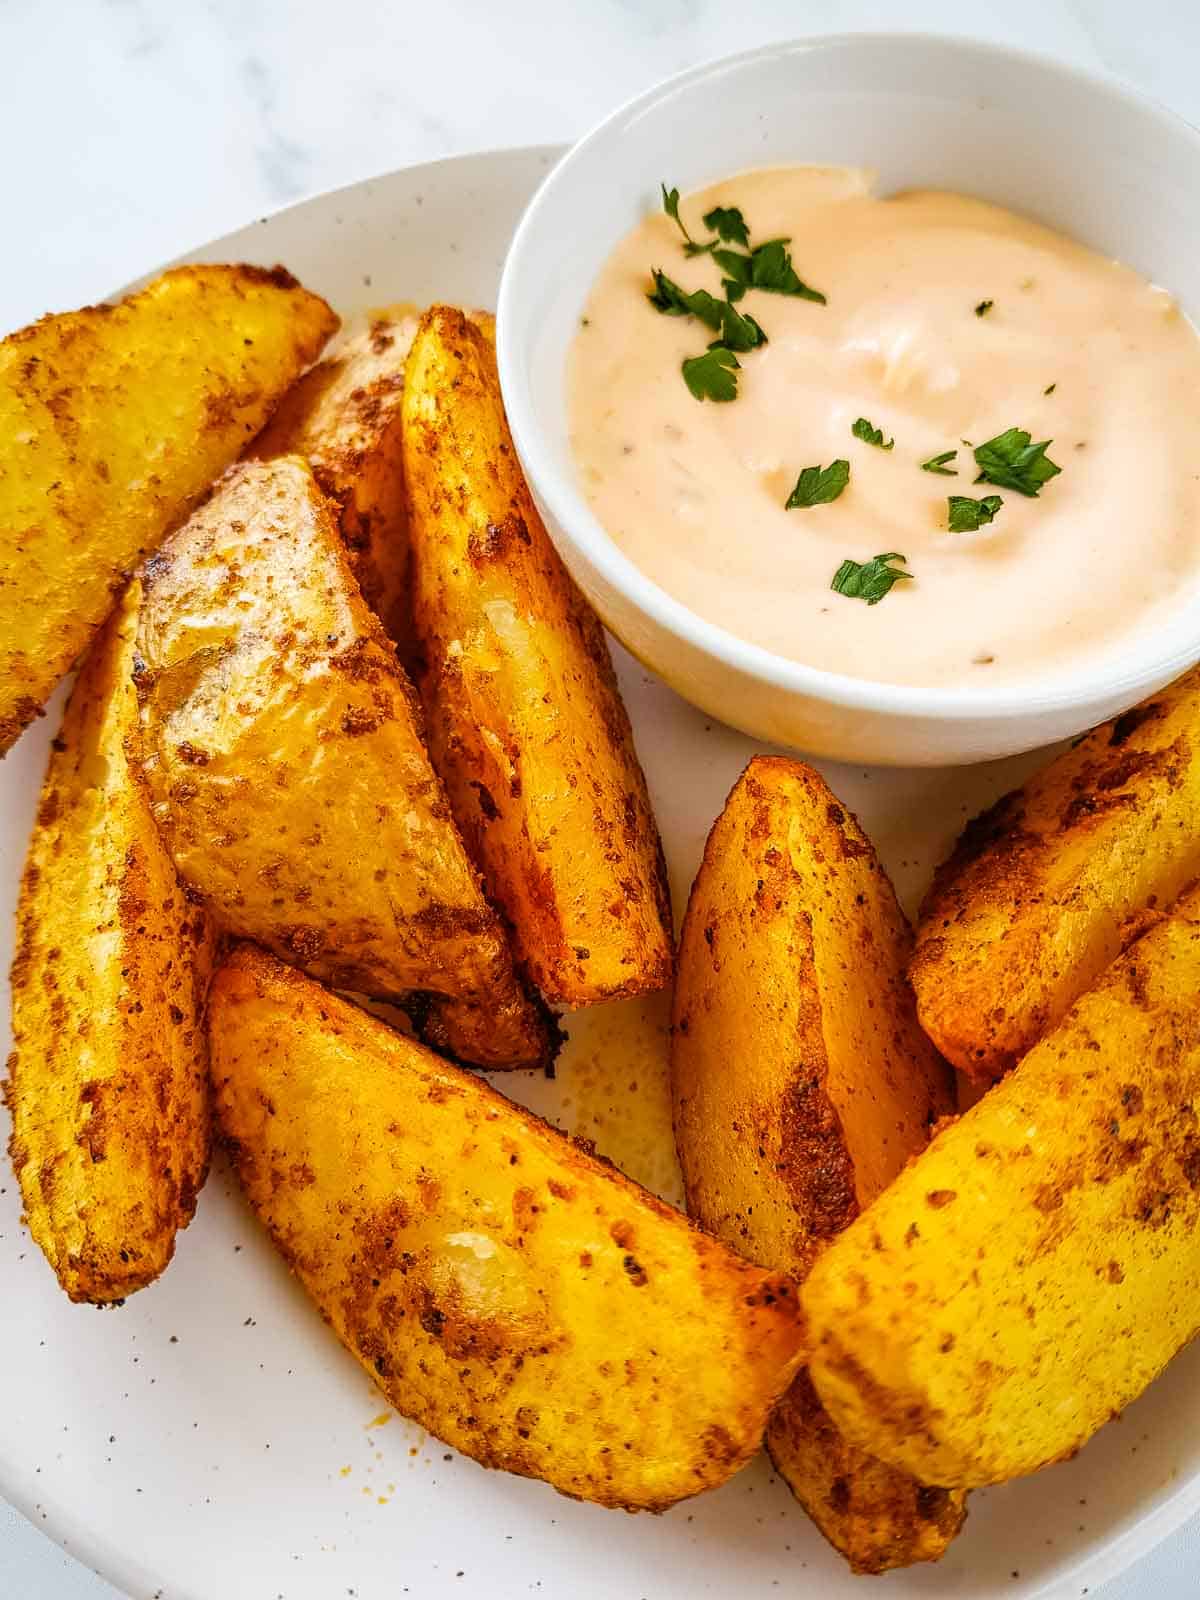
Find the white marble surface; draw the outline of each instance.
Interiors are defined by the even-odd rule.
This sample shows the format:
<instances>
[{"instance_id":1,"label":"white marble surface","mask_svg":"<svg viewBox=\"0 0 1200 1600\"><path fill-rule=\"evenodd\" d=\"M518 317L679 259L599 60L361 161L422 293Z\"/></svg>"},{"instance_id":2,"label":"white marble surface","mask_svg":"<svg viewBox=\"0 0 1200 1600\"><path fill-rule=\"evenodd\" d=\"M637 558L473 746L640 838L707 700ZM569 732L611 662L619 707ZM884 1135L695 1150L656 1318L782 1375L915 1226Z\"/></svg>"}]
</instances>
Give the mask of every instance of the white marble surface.
<instances>
[{"instance_id":1,"label":"white marble surface","mask_svg":"<svg viewBox=\"0 0 1200 1600\"><path fill-rule=\"evenodd\" d=\"M1117 73L1200 123L1200 4L1188 0L815 0L378 0L159 0L0 0L0 149L4 149L5 240L0 255L0 329L94 298L208 237L309 192L431 157L485 146L570 139L613 105L662 76L702 59L787 35L873 28L924 29L973 35L1046 51L1081 65ZM116 1594L0 1504L0 1600L116 1600ZM1200 1525L1195 1523L1102 1592L1103 1600L1182 1600L1200 1593Z\"/></svg>"}]
</instances>

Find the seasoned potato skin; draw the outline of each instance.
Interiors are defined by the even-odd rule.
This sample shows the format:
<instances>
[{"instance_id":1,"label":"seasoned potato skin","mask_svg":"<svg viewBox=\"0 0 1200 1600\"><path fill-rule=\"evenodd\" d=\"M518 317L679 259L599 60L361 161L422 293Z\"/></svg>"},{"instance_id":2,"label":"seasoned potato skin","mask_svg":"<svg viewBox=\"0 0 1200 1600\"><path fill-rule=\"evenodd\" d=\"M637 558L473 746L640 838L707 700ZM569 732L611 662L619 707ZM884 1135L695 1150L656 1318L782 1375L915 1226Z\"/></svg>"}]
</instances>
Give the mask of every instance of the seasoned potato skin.
<instances>
[{"instance_id":1,"label":"seasoned potato skin","mask_svg":"<svg viewBox=\"0 0 1200 1600\"><path fill-rule=\"evenodd\" d=\"M940 868L921 914L911 975L922 1023L939 1048L960 1070L984 1082L1001 1077L1054 1024L1144 926L1146 915L1167 907L1200 869L1200 669L1194 670L1146 702L1100 727L968 826L950 859Z\"/></svg>"},{"instance_id":2,"label":"seasoned potato skin","mask_svg":"<svg viewBox=\"0 0 1200 1600\"><path fill-rule=\"evenodd\" d=\"M352 579L327 503L303 460L287 457L231 468L212 496L147 564L137 645L145 771L160 829L183 880L202 896L223 929L258 940L331 984L394 1000L421 990L423 1015L443 1047L467 1060L494 1067L540 1065L551 1049L547 1025L517 982L504 930L485 900L421 741L419 705L386 636Z\"/></svg>"},{"instance_id":3,"label":"seasoned potato skin","mask_svg":"<svg viewBox=\"0 0 1200 1600\"><path fill-rule=\"evenodd\" d=\"M285 396L249 454L261 459L296 453L307 460L317 482L333 506L350 568L366 601L404 652L412 634L408 596L409 551L401 442L401 409L405 364L420 317L414 313L381 316L302 377Z\"/></svg>"},{"instance_id":4,"label":"seasoned potato skin","mask_svg":"<svg viewBox=\"0 0 1200 1600\"><path fill-rule=\"evenodd\" d=\"M745 1263L624 1177L534 1116L259 950L244 945L216 978L211 1006L217 1117L249 1201L331 1325L400 1411L484 1465L545 1479L563 1493L619 1508L657 1510L724 1481L757 1451L769 1406L786 1386L802 1353L795 1286L784 1276Z\"/></svg>"},{"instance_id":5,"label":"seasoned potato skin","mask_svg":"<svg viewBox=\"0 0 1200 1600\"><path fill-rule=\"evenodd\" d=\"M44 319L0 341L0 756L10 747L99 629L140 558L154 549L262 425L279 398L338 326L332 310L283 271L244 266L195 266L173 269L116 306L99 305Z\"/></svg>"},{"instance_id":6,"label":"seasoned potato skin","mask_svg":"<svg viewBox=\"0 0 1200 1600\"><path fill-rule=\"evenodd\" d=\"M436 305L425 314L411 351L404 397L404 448L414 566L414 619L423 666L418 675L435 766L446 782L456 819L490 897L511 922L519 960L548 1001L571 1007L667 987L672 971L672 934L661 845L602 629L554 550L521 473L503 410L493 350L486 331L457 309Z\"/></svg>"},{"instance_id":7,"label":"seasoned potato skin","mask_svg":"<svg viewBox=\"0 0 1200 1600\"><path fill-rule=\"evenodd\" d=\"M817 1392L848 1439L923 1480L972 1486L1005 1481L1070 1455L1144 1389L1200 1327L1200 1004L1200 890L1191 889L1173 912L1128 949L1006 1079L937 1137L818 1261L803 1291L814 1345L809 1367Z\"/></svg>"},{"instance_id":8,"label":"seasoned potato skin","mask_svg":"<svg viewBox=\"0 0 1200 1600\"><path fill-rule=\"evenodd\" d=\"M72 1301L117 1302L156 1278L171 1259L177 1231L189 1222L207 1170L211 1134L203 1008L215 947L206 916L186 898L157 833L126 745L137 735L137 709L131 674L138 592L134 582L94 642L77 679L49 763L21 886L12 986L14 1043L7 1096L14 1123L10 1147L30 1230Z\"/></svg>"},{"instance_id":9,"label":"seasoned potato skin","mask_svg":"<svg viewBox=\"0 0 1200 1600\"><path fill-rule=\"evenodd\" d=\"M712 830L686 913L679 955L671 1049L676 1138L691 1216L750 1259L803 1275L828 1242L925 1146L931 1122L953 1109L950 1074L920 1031L904 973L912 936L882 866L860 828L816 772L796 760L761 756L749 763ZM965 1518L963 1495L922 1487L910 1476L869 1458L840 1436L802 1372L772 1417L766 1440L775 1465L823 1533L859 1572L874 1572L940 1556Z\"/></svg>"}]
</instances>

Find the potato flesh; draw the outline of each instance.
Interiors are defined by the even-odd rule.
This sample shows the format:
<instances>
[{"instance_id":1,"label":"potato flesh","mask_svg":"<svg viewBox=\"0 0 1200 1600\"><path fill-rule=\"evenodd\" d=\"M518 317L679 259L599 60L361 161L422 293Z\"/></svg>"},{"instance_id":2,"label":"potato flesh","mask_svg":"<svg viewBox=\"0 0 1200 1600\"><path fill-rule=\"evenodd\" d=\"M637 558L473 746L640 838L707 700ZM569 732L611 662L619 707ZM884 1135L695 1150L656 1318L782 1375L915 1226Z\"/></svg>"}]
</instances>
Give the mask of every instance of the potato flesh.
<instances>
[{"instance_id":1,"label":"potato flesh","mask_svg":"<svg viewBox=\"0 0 1200 1600\"><path fill-rule=\"evenodd\" d=\"M404 398L404 444L414 568L414 618L424 670L418 675L435 766L445 780L460 829L492 900L506 913L523 968L551 1003L575 1006L667 987L672 967L670 916L659 836L601 627L554 550L525 484L507 426L488 333L459 311L436 305L426 314L412 349Z\"/></svg>"},{"instance_id":2,"label":"potato flesh","mask_svg":"<svg viewBox=\"0 0 1200 1600\"><path fill-rule=\"evenodd\" d=\"M11 1150L30 1230L73 1301L119 1301L157 1276L171 1259L177 1230L189 1222L209 1163L209 1115L203 1007L214 947L206 917L184 897L125 749L138 730L132 667L138 594L135 582L91 647L72 693L49 763L21 886L12 988L14 1049L7 1095L13 1121Z\"/></svg>"},{"instance_id":3,"label":"potato flesh","mask_svg":"<svg viewBox=\"0 0 1200 1600\"><path fill-rule=\"evenodd\" d=\"M282 393L317 354L338 323L330 308L283 272L242 266L193 266L171 270L115 307L101 306L47 318L0 341L0 756L10 747L100 627L138 560L154 549L263 424Z\"/></svg>"},{"instance_id":4,"label":"potato flesh","mask_svg":"<svg viewBox=\"0 0 1200 1600\"><path fill-rule=\"evenodd\" d=\"M933 1142L820 1259L803 1290L815 1347L810 1368L817 1391L847 1438L923 1480L974 1486L1005 1481L1069 1455L1141 1392L1200 1326L1200 1124L1200 891L1191 890L1170 915L1130 948L1007 1078Z\"/></svg>"},{"instance_id":5,"label":"potato flesh","mask_svg":"<svg viewBox=\"0 0 1200 1600\"><path fill-rule=\"evenodd\" d=\"M306 464L294 457L237 466L149 564L138 639L145 770L158 823L182 878L204 899L223 928L258 941L334 985L396 1000L418 990L440 1041L459 1056L489 1066L535 1065L546 1059L550 1042L543 1019L518 985L503 928L485 901L420 738L419 708L393 648L352 580L329 509Z\"/></svg>"},{"instance_id":6,"label":"potato flesh","mask_svg":"<svg viewBox=\"0 0 1200 1600\"><path fill-rule=\"evenodd\" d=\"M813 770L788 759L759 757L749 764L713 828L689 902L681 941L672 1040L676 1137L691 1216L751 1259L803 1275L829 1241L925 1146L931 1121L953 1109L949 1073L919 1029L903 970L912 938L882 867L862 832ZM923 1488L910 1477L872 1460L839 1436L802 1373L773 1416L766 1439L776 1466L822 1531L859 1571L875 1571L939 1556L964 1520L962 1496Z\"/></svg>"},{"instance_id":7,"label":"potato flesh","mask_svg":"<svg viewBox=\"0 0 1200 1600\"><path fill-rule=\"evenodd\" d=\"M986 1082L1002 1076L1057 1021L1141 929L1146 912L1168 906L1200 870L1200 674L1197 668L1139 707L1103 725L968 827L950 860L940 870L921 913L911 974L922 1022L938 1047L962 1071Z\"/></svg>"},{"instance_id":8,"label":"potato flesh","mask_svg":"<svg viewBox=\"0 0 1200 1600\"><path fill-rule=\"evenodd\" d=\"M411 641L408 538L401 443L401 410L405 364L420 317L415 313L374 317L368 327L303 376L288 392L249 453L260 460L294 453L305 458L335 511L348 563L367 603L405 654Z\"/></svg>"},{"instance_id":9,"label":"potato flesh","mask_svg":"<svg viewBox=\"0 0 1200 1600\"><path fill-rule=\"evenodd\" d=\"M564 1493L628 1509L658 1509L723 1481L757 1450L769 1406L788 1383L802 1350L793 1285L784 1277L744 1263L674 1212L533 1116L253 947L242 947L217 976L211 1004L217 1115L249 1201L333 1328L405 1415L484 1464L545 1479Z\"/></svg>"}]
</instances>

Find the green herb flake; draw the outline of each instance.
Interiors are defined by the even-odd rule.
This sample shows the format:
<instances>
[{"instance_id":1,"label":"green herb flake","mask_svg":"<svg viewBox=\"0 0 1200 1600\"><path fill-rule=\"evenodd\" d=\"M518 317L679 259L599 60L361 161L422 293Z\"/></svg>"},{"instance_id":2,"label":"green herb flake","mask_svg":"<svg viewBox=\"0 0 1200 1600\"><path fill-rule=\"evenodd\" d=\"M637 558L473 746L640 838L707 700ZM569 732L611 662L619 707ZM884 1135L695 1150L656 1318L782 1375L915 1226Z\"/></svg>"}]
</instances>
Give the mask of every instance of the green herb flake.
<instances>
[{"instance_id":1,"label":"green herb flake","mask_svg":"<svg viewBox=\"0 0 1200 1600\"><path fill-rule=\"evenodd\" d=\"M1062 470L1044 453L1053 441L1049 439L1033 444L1029 432L1013 427L974 448L975 459L980 469L976 482L985 482L1012 489L1029 497L1037 497L1042 486Z\"/></svg>"},{"instance_id":2,"label":"green herb flake","mask_svg":"<svg viewBox=\"0 0 1200 1600\"><path fill-rule=\"evenodd\" d=\"M720 339L713 342L736 352L746 352L767 344L767 336L756 320L748 314L741 313L727 301L719 304L720 322Z\"/></svg>"},{"instance_id":3,"label":"green herb flake","mask_svg":"<svg viewBox=\"0 0 1200 1600\"><path fill-rule=\"evenodd\" d=\"M886 451L891 451L894 447L894 438L890 439L885 442L882 430L873 426L867 418L859 417L853 424L851 429L853 436L868 444L878 447Z\"/></svg>"},{"instance_id":4,"label":"green herb flake","mask_svg":"<svg viewBox=\"0 0 1200 1600\"><path fill-rule=\"evenodd\" d=\"M698 249L704 247L695 247L690 235L679 214L679 191L676 186L668 190L665 184L660 184L662 199L663 210L676 224L688 245Z\"/></svg>"},{"instance_id":5,"label":"green herb flake","mask_svg":"<svg viewBox=\"0 0 1200 1600\"><path fill-rule=\"evenodd\" d=\"M1055 392L1057 386L1056 382L1049 384L1044 390L1043 395L1048 396Z\"/></svg>"},{"instance_id":6,"label":"green herb flake","mask_svg":"<svg viewBox=\"0 0 1200 1600\"><path fill-rule=\"evenodd\" d=\"M949 531L956 533L974 531L992 522L1003 504L1001 497L992 494L978 500L963 496L952 495L948 497L949 516L948 521Z\"/></svg>"},{"instance_id":7,"label":"green herb flake","mask_svg":"<svg viewBox=\"0 0 1200 1600\"><path fill-rule=\"evenodd\" d=\"M740 365L734 352L717 343L702 355L684 359L681 365L682 374L689 390L697 400L711 400L715 402L730 402L737 397L738 380L735 374Z\"/></svg>"},{"instance_id":8,"label":"green herb flake","mask_svg":"<svg viewBox=\"0 0 1200 1600\"><path fill-rule=\"evenodd\" d=\"M685 291L658 268L652 270L653 291L646 295L652 306L665 315L694 315L715 333L721 329L723 320L723 304L705 290Z\"/></svg>"},{"instance_id":9,"label":"green herb flake","mask_svg":"<svg viewBox=\"0 0 1200 1600\"><path fill-rule=\"evenodd\" d=\"M740 209L722 207L718 206L706 213L702 219L705 226L717 235L720 240L727 243L734 243L749 248L749 230Z\"/></svg>"},{"instance_id":10,"label":"green herb flake","mask_svg":"<svg viewBox=\"0 0 1200 1600\"><path fill-rule=\"evenodd\" d=\"M754 288L801 298L821 304L827 303L825 295L804 283L795 272L790 254L786 248L787 240L778 239L759 246L751 253L750 285Z\"/></svg>"},{"instance_id":11,"label":"green herb flake","mask_svg":"<svg viewBox=\"0 0 1200 1600\"><path fill-rule=\"evenodd\" d=\"M978 303L974 309L976 317L983 318L993 307L994 301L990 299L985 299Z\"/></svg>"},{"instance_id":12,"label":"green herb flake","mask_svg":"<svg viewBox=\"0 0 1200 1600\"><path fill-rule=\"evenodd\" d=\"M839 458L823 469L819 466L810 466L803 469L785 504L786 509L805 508L834 501L842 494L848 484L850 473L849 461Z\"/></svg>"},{"instance_id":13,"label":"green herb flake","mask_svg":"<svg viewBox=\"0 0 1200 1600\"><path fill-rule=\"evenodd\" d=\"M886 596L897 582L912 578L913 574L891 567L890 562L906 562L906 557L896 552L878 554L863 564L847 559L839 566L831 582L831 589L835 592L850 597L863 599L868 605L875 605Z\"/></svg>"},{"instance_id":14,"label":"green herb flake","mask_svg":"<svg viewBox=\"0 0 1200 1600\"><path fill-rule=\"evenodd\" d=\"M956 458L957 450L952 449L932 457L921 464L921 469L939 475L957 475L957 469L949 467L948 463Z\"/></svg>"}]
</instances>

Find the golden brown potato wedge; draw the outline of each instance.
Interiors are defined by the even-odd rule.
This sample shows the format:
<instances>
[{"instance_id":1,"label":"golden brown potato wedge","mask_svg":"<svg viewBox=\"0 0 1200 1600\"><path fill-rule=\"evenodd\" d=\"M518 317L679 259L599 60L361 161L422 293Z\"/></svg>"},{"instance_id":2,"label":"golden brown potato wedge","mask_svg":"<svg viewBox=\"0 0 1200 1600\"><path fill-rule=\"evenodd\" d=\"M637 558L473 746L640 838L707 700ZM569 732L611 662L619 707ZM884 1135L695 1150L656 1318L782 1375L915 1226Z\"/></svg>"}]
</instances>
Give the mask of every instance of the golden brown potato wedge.
<instances>
[{"instance_id":1,"label":"golden brown potato wedge","mask_svg":"<svg viewBox=\"0 0 1200 1600\"><path fill-rule=\"evenodd\" d=\"M30 1230L72 1301L117 1301L158 1277L173 1255L176 1232L190 1221L207 1168L210 1142L207 1065L203 1010L214 948L206 916L187 899L157 834L127 743L137 740L137 705L131 677L138 595L134 582L91 647L74 687L49 763L21 887L12 989L14 1044L7 1095L13 1122L11 1150Z\"/></svg>"},{"instance_id":2,"label":"golden brown potato wedge","mask_svg":"<svg viewBox=\"0 0 1200 1600\"><path fill-rule=\"evenodd\" d=\"M133 568L190 509L215 476L234 460L338 324L329 306L283 271L244 266L191 266L172 270L116 306L101 305L43 319L0 342L0 756L11 746L103 622Z\"/></svg>"},{"instance_id":3,"label":"golden brown potato wedge","mask_svg":"<svg viewBox=\"0 0 1200 1600\"><path fill-rule=\"evenodd\" d=\"M986 1082L1001 1076L1054 1024L1144 926L1146 913L1167 907L1200 869L1200 669L1196 669L1146 702L1103 725L968 826L951 858L940 868L919 920L916 951L910 970L922 1023L939 1048L961 1071Z\"/></svg>"},{"instance_id":4,"label":"golden brown potato wedge","mask_svg":"<svg viewBox=\"0 0 1200 1600\"><path fill-rule=\"evenodd\" d=\"M676 1137L691 1216L749 1258L803 1276L824 1246L924 1147L932 1122L953 1109L952 1077L918 1027L904 968L911 945L911 932L873 847L818 774L798 761L761 756L749 763L711 832L686 913L678 962L671 1055ZM841 1437L802 1373L771 1419L766 1442L777 1468L822 1532L858 1571L872 1572L939 1557L964 1521L963 1495L918 1484L910 1475L872 1460Z\"/></svg>"},{"instance_id":5,"label":"golden brown potato wedge","mask_svg":"<svg viewBox=\"0 0 1200 1600\"><path fill-rule=\"evenodd\" d=\"M410 638L409 551L401 446L401 409L405 364L420 317L415 313L381 316L300 379L285 397L249 453L261 459L290 454L303 455L334 508L348 562L365 599L392 638L406 650Z\"/></svg>"},{"instance_id":6,"label":"golden brown potato wedge","mask_svg":"<svg viewBox=\"0 0 1200 1600\"><path fill-rule=\"evenodd\" d=\"M218 1119L249 1201L335 1331L402 1413L485 1465L545 1479L562 1492L610 1506L656 1510L724 1481L757 1451L768 1410L789 1380L802 1351L794 1285L785 1276L751 1266L547 1124L257 949L244 945L216 976L210 1028Z\"/></svg>"},{"instance_id":7,"label":"golden brown potato wedge","mask_svg":"<svg viewBox=\"0 0 1200 1600\"><path fill-rule=\"evenodd\" d=\"M435 1041L465 1059L494 1067L542 1064L550 1047L546 1023L517 982L503 927L485 900L422 744L415 696L386 637L353 580L327 503L303 460L287 457L232 468L211 497L148 563L137 643L145 768L160 829L182 877L209 905L220 926L259 941L336 986L394 999L427 990L421 1011Z\"/></svg>"},{"instance_id":8,"label":"golden brown potato wedge","mask_svg":"<svg viewBox=\"0 0 1200 1600\"><path fill-rule=\"evenodd\" d=\"M1172 913L1127 950L1005 1080L942 1132L816 1263L803 1294L814 1341L810 1372L820 1397L848 1439L926 1481L976 1485L1001 1482L1068 1456L1141 1392L1200 1327L1200 894L1192 888Z\"/></svg>"},{"instance_id":9,"label":"golden brown potato wedge","mask_svg":"<svg viewBox=\"0 0 1200 1600\"><path fill-rule=\"evenodd\" d=\"M507 428L490 341L463 312L437 305L425 314L412 348L404 398L404 447L414 568L414 617L423 669L419 675L434 764L445 781L460 829L492 900L510 919L519 960L548 1001L573 1007L668 986L672 963L670 914L657 829L601 627L564 568L533 505Z\"/></svg>"}]
</instances>

